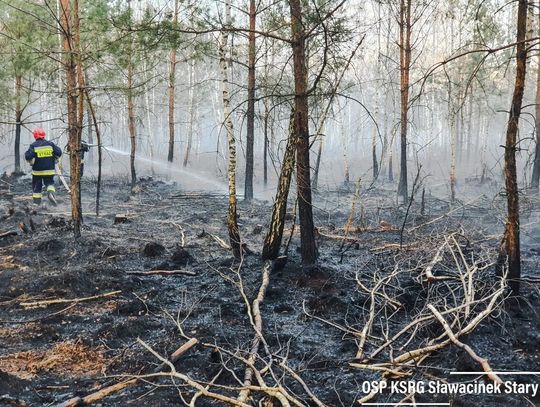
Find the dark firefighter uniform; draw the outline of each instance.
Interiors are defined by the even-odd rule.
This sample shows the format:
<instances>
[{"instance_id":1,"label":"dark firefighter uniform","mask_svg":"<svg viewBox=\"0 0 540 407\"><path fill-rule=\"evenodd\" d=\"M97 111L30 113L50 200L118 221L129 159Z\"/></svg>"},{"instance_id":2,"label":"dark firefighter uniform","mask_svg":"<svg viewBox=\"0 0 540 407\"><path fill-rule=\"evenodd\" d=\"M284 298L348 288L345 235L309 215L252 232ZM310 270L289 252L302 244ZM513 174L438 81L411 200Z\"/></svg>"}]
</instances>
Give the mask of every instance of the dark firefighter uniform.
<instances>
[{"instance_id":1,"label":"dark firefighter uniform","mask_svg":"<svg viewBox=\"0 0 540 407\"><path fill-rule=\"evenodd\" d=\"M55 190L54 182L55 168L55 164L57 160L62 154L61 149L54 143L45 139L45 131L38 129L34 131L35 142L31 144L29 148L25 153L25 158L32 166L32 185L33 193L32 195L34 203L41 204L43 186L45 186L49 200L54 204L57 204L54 196Z\"/></svg>"},{"instance_id":2,"label":"dark firefighter uniform","mask_svg":"<svg viewBox=\"0 0 540 407\"><path fill-rule=\"evenodd\" d=\"M89 152L89 148L90 146L85 140L81 140L80 157L81 161L80 162L80 176L82 177L84 173L84 165L85 153ZM70 152L69 145L68 143L65 147L65 152Z\"/></svg>"},{"instance_id":3,"label":"dark firefighter uniform","mask_svg":"<svg viewBox=\"0 0 540 407\"><path fill-rule=\"evenodd\" d=\"M81 143L81 151L80 149L81 158L80 175L82 178L84 171L84 163L85 153L89 152L89 145L86 141L82 140Z\"/></svg>"}]
</instances>

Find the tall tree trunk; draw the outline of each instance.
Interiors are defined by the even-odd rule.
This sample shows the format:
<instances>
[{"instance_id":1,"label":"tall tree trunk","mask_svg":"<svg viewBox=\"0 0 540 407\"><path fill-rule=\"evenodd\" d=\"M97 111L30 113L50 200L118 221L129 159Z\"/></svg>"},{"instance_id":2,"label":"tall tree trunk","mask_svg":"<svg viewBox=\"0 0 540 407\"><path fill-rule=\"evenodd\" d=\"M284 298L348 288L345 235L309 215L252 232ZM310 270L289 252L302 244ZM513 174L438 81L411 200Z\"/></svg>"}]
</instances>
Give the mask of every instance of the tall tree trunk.
<instances>
[{"instance_id":1,"label":"tall tree trunk","mask_svg":"<svg viewBox=\"0 0 540 407\"><path fill-rule=\"evenodd\" d=\"M16 75L15 82L16 101L15 118L16 119L15 132L14 152L15 158L15 166L14 170L16 174L21 172L20 157L20 142L21 138L22 118L23 111L22 110L21 98L22 78L20 75Z\"/></svg>"},{"instance_id":2,"label":"tall tree trunk","mask_svg":"<svg viewBox=\"0 0 540 407\"><path fill-rule=\"evenodd\" d=\"M348 154L348 141L345 130L343 114L341 113L339 121L339 132L342 144L342 152L344 167L344 185L347 186L350 184L350 168ZM342 110L338 99L337 101L338 105L338 109L342 113ZM351 113L349 109L349 130L350 128L350 115ZM349 107L350 110L350 104Z\"/></svg>"},{"instance_id":3,"label":"tall tree trunk","mask_svg":"<svg viewBox=\"0 0 540 407\"><path fill-rule=\"evenodd\" d=\"M394 146L396 135L393 131L390 138L390 139L388 151L388 178L390 182L394 182L394 173L393 164Z\"/></svg>"},{"instance_id":4,"label":"tall tree trunk","mask_svg":"<svg viewBox=\"0 0 540 407\"><path fill-rule=\"evenodd\" d=\"M268 167L269 145L270 141L269 140L270 113L270 96L266 96L263 98L264 112L264 116L263 133L264 138L263 155L263 183L266 188L268 181ZM272 51L270 46L265 41L264 64L264 75L265 81L268 77L269 67L269 61L268 54Z\"/></svg>"},{"instance_id":5,"label":"tall tree trunk","mask_svg":"<svg viewBox=\"0 0 540 407\"><path fill-rule=\"evenodd\" d=\"M225 21L226 29L222 31L219 47L220 65L222 85L224 124L227 133L228 149L228 176L229 202L227 220L230 244L235 258L241 258L241 245L240 236L237 220L236 170L236 143L231 116L227 55L228 39L228 30L231 25L231 5L230 0L226 0L225 7Z\"/></svg>"},{"instance_id":6,"label":"tall tree trunk","mask_svg":"<svg viewBox=\"0 0 540 407\"><path fill-rule=\"evenodd\" d=\"M135 167L136 145L136 121L134 108L133 87L133 70L132 66L131 55L127 69L127 86L128 96L127 100L128 120L128 125L130 140L130 157L131 187L134 187L136 183L136 171Z\"/></svg>"},{"instance_id":7,"label":"tall tree trunk","mask_svg":"<svg viewBox=\"0 0 540 407\"><path fill-rule=\"evenodd\" d=\"M269 104L268 97L265 97L263 102L264 106L264 135L263 158L263 183L266 188L268 181L268 161L269 139L268 135L269 125Z\"/></svg>"},{"instance_id":8,"label":"tall tree trunk","mask_svg":"<svg viewBox=\"0 0 540 407\"><path fill-rule=\"evenodd\" d=\"M383 109L384 109L383 118L383 126L382 133L383 139L381 152L380 161L381 165L379 169L379 174L384 174L385 170L385 163L386 157L388 153L388 125L387 120L388 122L388 117L386 101L386 95L383 100L384 100L384 104Z\"/></svg>"},{"instance_id":9,"label":"tall tree trunk","mask_svg":"<svg viewBox=\"0 0 540 407\"><path fill-rule=\"evenodd\" d=\"M255 108L255 79L256 39L255 35L256 21L256 4L255 0L249 0L249 32L248 55L248 94L247 117L246 157L246 164L244 192L244 199L248 201L253 198L254 159L254 130Z\"/></svg>"},{"instance_id":10,"label":"tall tree trunk","mask_svg":"<svg viewBox=\"0 0 540 407\"><path fill-rule=\"evenodd\" d=\"M467 128L466 132L467 136L466 155L466 164L470 163L471 152L473 148L472 144L473 138L473 90L473 86L471 83L468 100L467 111Z\"/></svg>"},{"instance_id":11,"label":"tall tree trunk","mask_svg":"<svg viewBox=\"0 0 540 407\"><path fill-rule=\"evenodd\" d=\"M540 177L540 55L539 53L538 62L536 84L535 111L535 151L531 181L531 186L534 190L538 191L539 187ZM540 12L539 14L539 33L540 31Z\"/></svg>"},{"instance_id":12,"label":"tall tree trunk","mask_svg":"<svg viewBox=\"0 0 540 407\"><path fill-rule=\"evenodd\" d=\"M147 143L148 149L150 153L151 163L151 174L155 176L154 157L155 159L154 144L154 131L151 116L151 112L155 112L155 106L150 101L150 92L155 90L155 86L152 86L151 79L151 72L148 68L145 63L146 80L145 91L144 90L145 96L144 98L145 102L146 117L147 139Z\"/></svg>"},{"instance_id":13,"label":"tall tree trunk","mask_svg":"<svg viewBox=\"0 0 540 407\"><path fill-rule=\"evenodd\" d=\"M454 109L454 112L450 112L450 130L451 142L450 140L451 148L450 176L450 201L453 203L455 200L456 179L457 179L456 175L457 147L457 134L456 113Z\"/></svg>"},{"instance_id":14,"label":"tall tree trunk","mask_svg":"<svg viewBox=\"0 0 540 407\"><path fill-rule=\"evenodd\" d=\"M400 29L399 39L400 57L400 102L401 106L400 125L400 134L401 148L400 161L400 178L398 188L398 194L402 199L404 203L408 200L407 165L407 143L408 121L409 99L409 78L411 58L411 0L400 0L400 21L399 25Z\"/></svg>"},{"instance_id":15,"label":"tall tree trunk","mask_svg":"<svg viewBox=\"0 0 540 407\"><path fill-rule=\"evenodd\" d=\"M505 180L507 200L507 216L504 235L502 239L500 260L508 259L508 276L511 289L515 294L519 293L521 272L520 255L520 230L519 207L519 195L517 179L516 156L518 129L525 84L526 70L527 46L524 42L526 33L528 0L519 0L517 21L516 72L515 84L506 135L505 156Z\"/></svg>"},{"instance_id":16,"label":"tall tree trunk","mask_svg":"<svg viewBox=\"0 0 540 407\"><path fill-rule=\"evenodd\" d=\"M315 263L318 255L316 247L312 208L312 195L310 178L309 131L307 80L307 71L305 49L305 33L302 18L302 6L300 0L289 0L291 19L291 25L295 89L295 107L294 111L295 129L298 135L296 164L297 170L297 191L300 226L301 252L302 262L307 265Z\"/></svg>"},{"instance_id":17,"label":"tall tree trunk","mask_svg":"<svg viewBox=\"0 0 540 407\"><path fill-rule=\"evenodd\" d=\"M133 76L133 38L130 25L128 50L127 73L127 102L128 124L128 128L130 140L130 156L131 188L135 186L137 178L136 177L135 159L136 153L136 122L133 92L134 85ZM131 13L131 0L128 0L129 13ZM131 14L129 19L131 20Z\"/></svg>"},{"instance_id":18,"label":"tall tree trunk","mask_svg":"<svg viewBox=\"0 0 540 407\"><path fill-rule=\"evenodd\" d=\"M313 175L312 186L313 190L317 191L318 187L319 176L321 157L322 159L322 153L324 142L324 138L322 134L323 129L321 127L320 132L316 133L316 137L320 140L319 141L315 163Z\"/></svg>"},{"instance_id":19,"label":"tall tree trunk","mask_svg":"<svg viewBox=\"0 0 540 407\"><path fill-rule=\"evenodd\" d=\"M87 126L88 126L87 133L88 139L87 139L89 144L92 145L94 144L94 140L93 131L94 127L92 123L92 115L88 100L87 100L86 104L86 108ZM88 154L88 162L91 163L93 162L93 151L94 150L90 149L87 154ZM88 76L85 71L84 76L85 85L89 83ZM85 97L85 95L83 95L83 100ZM86 89L85 92L83 93L86 93Z\"/></svg>"},{"instance_id":20,"label":"tall tree trunk","mask_svg":"<svg viewBox=\"0 0 540 407\"><path fill-rule=\"evenodd\" d=\"M174 113L175 105L175 83L177 59L177 52L176 45L173 45L170 51L169 76L168 91L169 96L168 115L169 144L168 157L168 162L173 162L174 153L175 123L175 117ZM174 19L173 25L176 27L178 22L179 6L179 0L175 0Z\"/></svg>"},{"instance_id":21,"label":"tall tree trunk","mask_svg":"<svg viewBox=\"0 0 540 407\"><path fill-rule=\"evenodd\" d=\"M386 165L387 169L387 174L389 181L393 182L393 172L391 168L392 162L391 156L393 147L390 139L394 139L388 135L390 126L389 125L389 110L388 104L390 91L389 91L392 85L385 82L382 89L384 93L383 104L384 113L383 116L383 146L380 160L382 168L379 168L379 173L384 173L384 166ZM391 38L390 35L386 35L385 44L385 55L390 55L390 42ZM390 15L384 17L387 19L387 32L391 32L392 18L391 20ZM387 58L384 58L384 65L386 73L389 73ZM388 160L387 165L384 160Z\"/></svg>"},{"instance_id":22,"label":"tall tree trunk","mask_svg":"<svg viewBox=\"0 0 540 407\"><path fill-rule=\"evenodd\" d=\"M72 179L72 183L77 183L77 209L79 218L81 223L83 222L82 209L80 180L81 176L80 169L81 171L81 143L83 130L84 114L84 91L86 87L82 62L82 51L80 33L80 25L78 0L73 0L74 15L74 31L73 36L76 59L77 90L77 120L76 124L77 134L77 138L76 142L77 148L77 161L75 171L70 173Z\"/></svg>"},{"instance_id":23,"label":"tall tree trunk","mask_svg":"<svg viewBox=\"0 0 540 407\"><path fill-rule=\"evenodd\" d=\"M262 256L263 260L273 260L279 256L279 251L282 239L290 185L296 161L296 151L298 140L298 133L295 128L294 109L291 113L289 125L289 134L281 168L275 200L273 205L271 221L269 229L264 241Z\"/></svg>"},{"instance_id":24,"label":"tall tree trunk","mask_svg":"<svg viewBox=\"0 0 540 407\"><path fill-rule=\"evenodd\" d=\"M63 37L63 61L66 74L66 84L67 102L69 147L70 153L71 207L74 235L77 239L81 234L82 211L80 205L80 160L81 130L82 126L79 126L78 109L79 106L78 99L79 94L77 81L78 77L78 69L77 67L80 63L80 55L78 52L80 49L80 38L78 32L79 27L78 18L78 4L77 0L72 3L68 0L60 0L59 6L61 30Z\"/></svg>"},{"instance_id":25,"label":"tall tree trunk","mask_svg":"<svg viewBox=\"0 0 540 407\"><path fill-rule=\"evenodd\" d=\"M183 163L183 167L187 167L192 147L193 139L193 134L195 115L195 88L194 90L195 82L194 77L195 71L194 64L194 60L190 61L189 82L190 87L189 94L189 121L187 138L187 142L185 151Z\"/></svg>"},{"instance_id":26,"label":"tall tree trunk","mask_svg":"<svg viewBox=\"0 0 540 407\"><path fill-rule=\"evenodd\" d=\"M377 159L377 148L376 150L377 142L377 127L374 125L372 133L372 173L373 181L376 181L378 177L379 171L379 167Z\"/></svg>"},{"instance_id":27,"label":"tall tree trunk","mask_svg":"<svg viewBox=\"0 0 540 407\"><path fill-rule=\"evenodd\" d=\"M372 158L372 177L374 183L378 178L380 169L379 168L379 164L377 160L377 138L379 130L377 123L373 123L371 152ZM379 1L377 9L377 51L376 74L376 80L379 81L381 76L381 26L382 22L381 15L381 4ZM375 99L375 111L374 118L376 122L379 117L380 96L376 94ZM384 143L381 150L381 158L382 160L383 153Z\"/></svg>"},{"instance_id":28,"label":"tall tree trunk","mask_svg":"<svg viewBox=\"0 0 540 407\"><path fill-rule=\"evenodd\" d=\"M88 88L85 88L85 94L87 102L88 109L96 132L96 136L98 145L98 171L96 193L96 217L99 217L100 203L101 186L102 172L102 150L101 135L95 111L89 93Z\"/></svg>"}]
</instances>

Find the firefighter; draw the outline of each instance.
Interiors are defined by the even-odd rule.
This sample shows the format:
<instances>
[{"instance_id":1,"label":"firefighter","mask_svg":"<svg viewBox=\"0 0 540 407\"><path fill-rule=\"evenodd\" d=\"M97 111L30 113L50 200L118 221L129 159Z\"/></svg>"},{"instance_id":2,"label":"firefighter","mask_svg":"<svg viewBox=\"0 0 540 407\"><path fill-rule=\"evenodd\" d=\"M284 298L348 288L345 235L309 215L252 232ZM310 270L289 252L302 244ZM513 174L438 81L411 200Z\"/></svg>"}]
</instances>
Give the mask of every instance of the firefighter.
<instances>
[{"instance_id":1,"label":"firefighter","mask_svg":"<svg viewBox=\"0 0 540 407\"><path fill-rule=\"evenodd\" d=\"M82 140L81 143L81 151L80 149L81 158L80 175L82 178L84 171L84 159L85 153L89 152L89 149L90 145L84 140Z\"/></svg>"},{"instance_id":2,"label":"firefighter","mask_svg":"<svg viewBox=\"0 0 540 407\"><path fill-rule=\"evenodd\" d=\"M84 140L81 140L81 147L79 151L81 160L80 165L80 176L82 179L84 172L84 165L85 153L89 152L90 147L98 146L89 144ZM69 148L69 144L67 144L64 149L65 153L69 153L70 149Z\"/></svg>"},{"instance_id":3,"label":"firefighter","mask_svg":"<svg viewBox=\"0 0 540 407\"><path fill-rule=\"evenodd\" d=\"M38 128L32 131L35 142L31 144L29 148L25 153L25 159L32 167L32 185L33 193L32 195L34 204L41 205L43 185L45 186L48 198L51 203L56 206L54 179L55 173L55 166L56 162L62 154L61 149L54 143L45 139L46 134L43 129Z\"/></svg>"}]
</instances>

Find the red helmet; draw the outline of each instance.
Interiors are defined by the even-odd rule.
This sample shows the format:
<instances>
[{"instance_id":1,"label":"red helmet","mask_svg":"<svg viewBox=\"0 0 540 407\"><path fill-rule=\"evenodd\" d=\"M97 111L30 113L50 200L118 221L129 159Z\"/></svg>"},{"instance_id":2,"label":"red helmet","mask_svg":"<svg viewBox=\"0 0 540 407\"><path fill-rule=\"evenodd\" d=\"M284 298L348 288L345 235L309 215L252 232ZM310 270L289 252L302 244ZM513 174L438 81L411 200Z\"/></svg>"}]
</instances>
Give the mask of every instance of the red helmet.
<instances>
[{"instance_id":1,"label":"red helmet","mask_svg":"<svg viewBox=\"0 0 540 407\"><path fill-rule=\"evenodd\" d=\"M36 140L38 139L45 138L46 135L44 130L40 128L38 128L33 130L33 135Z\"/></svg>"}]
</instances>

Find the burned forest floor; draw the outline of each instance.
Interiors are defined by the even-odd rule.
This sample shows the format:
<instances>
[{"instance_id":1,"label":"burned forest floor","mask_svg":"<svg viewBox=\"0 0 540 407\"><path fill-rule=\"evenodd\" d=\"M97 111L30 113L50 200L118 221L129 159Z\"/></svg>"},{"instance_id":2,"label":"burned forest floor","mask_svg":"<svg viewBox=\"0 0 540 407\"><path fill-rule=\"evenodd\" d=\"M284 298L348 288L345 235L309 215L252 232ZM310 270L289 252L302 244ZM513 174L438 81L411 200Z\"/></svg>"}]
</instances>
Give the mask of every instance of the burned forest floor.
<instances>
[{"instance_id":1,"label":"burned forest floor","mask_svg":"<svg viewBox=\"0 0 540 407\"><path fill-rule=\"evenodd\" d=\"M239 262L230 255L226 228L227 196L217 193L183 190L180 184L145 178L131 192L124 179L105 178L99 218L95 216L95 181L84 179L82 196L84 219L81 238L74 240L68 194L59 186L57 208L45 203L38 209L31 204L30 179L3 177L0 189L0 405L25 406L80 405L122 406L225 405L250 390L240 405L352 406L358 403L448 403L453 406L540 406L540 396L532 394L525 385L539 383L539 375L488 375L467 349L486 361L493 371L540 371L540 272L540 198L524 194L522 199L523 275L520 298L512 298L495 266L504 217L504 200L493 187L474 180L463 187L469 198L450 204L438 190L419 192L411 205L396 205L394 186L389 184L355 193L355 186L317 192L313 200L320 262L311 268L301 266L294 200L289 205L283 243L287 258L266 266L259 256L271 214L271 202L259 200L248 203L239 200L239 226L246 253ZM367 381L390 384L397 381L453 383L478 381L488 383L498 379L523 385L511 394L432 394L418 388L372 393ZM264 270L270 273L262 302L253 302L261 291ZM164 359L186 344L172 365L163 365ZM257 369L249 385L245 385L245 372L250 366ZM255 329L258 310L262 321L262 330Z\"/></svg>"}]
</instances>

